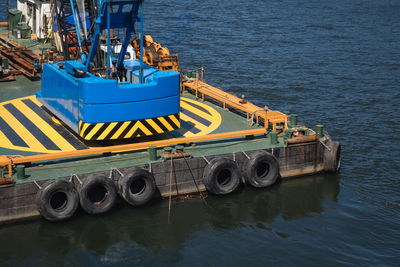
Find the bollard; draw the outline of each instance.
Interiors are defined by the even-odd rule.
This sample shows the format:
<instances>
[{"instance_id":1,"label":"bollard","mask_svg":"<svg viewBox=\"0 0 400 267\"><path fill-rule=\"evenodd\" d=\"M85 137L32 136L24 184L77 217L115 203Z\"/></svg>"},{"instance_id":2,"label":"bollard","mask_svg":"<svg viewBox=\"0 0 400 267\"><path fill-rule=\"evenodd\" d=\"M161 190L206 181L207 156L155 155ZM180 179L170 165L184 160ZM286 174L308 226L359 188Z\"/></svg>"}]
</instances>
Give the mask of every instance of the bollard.
<instances>
[{"instance_id":1,"label":"bollard","mask_svg":"<svg viewBox=\"0 0 400 267\"><path fill-rule=\"evenodd\" d=\"M157 151L155 146L150 146L148 149L149 157L150 161L156 161L157 159Z\"/></svg>"},{"instance_id":2,"label":"bollard","mask_svg":"<svg viewBox=\"0 0 400 267\"><path fill-rule=\"evenodd\" d=\"M293 130L292 129L288 129L284 131L285 135L285 139L290 139L292 136Z\"/></svg>"},{"instance_id":3,"label":"bollard","mask_svg":"<svg viewBox=\"0 0 400 267\"><path fill-rule=\"evenodd\" d=\"M277 132L271 132L270 135L271 139L270 140L271 145L273 145L277 144Z\"/></svg>"},{"instance_id":4,"label":"bollard","mask_svg":"<svg viewBox=\"0 0 400 267\"><path fill-rule=\"evenodd\" d=\"M25 179L25 165L17 165L16 167L17 179L22 180L20 179Z\"/></svg>"},{"instance_id":5,"label":"bollard","mask_svg":"<svg viewBox=\"0 0 400 267\"><path fill-rule=\"evenodd\" d=\"M171 156L172 152L172 148L170 147L164 147L163 152L164 157L168 157Z\"/></svg>"},{"instance_id":6,"label":"bollard","mask_svg":"<svg viewBox=\"0 0 400 267\"><path fill-rule=\"evenodd\" d=\"M184 146L180 145L177 145L175 148L176 153L183 153L184 149Z\"/></svg>"},{"instance_id":7,"label":"bollard","mask_svg":"<svg viewBox=\"0 0 400 267\"><path fill-rule=\"evenodd\" d=\"M291 114L290 119L290 121L291 127L295 127L297 124L297 114Z\"/></svg>"},{"instance_id":8,"label":"bollard","mask_svg":"<svg viewBox=\"0 0 400 267\"><path fill-rule=\"evenodd\" d=\"M323 129L323 125L319 125L321 124L317 125L316 126L316 136L320 138L324 137Z\"/></svg>"}]
</instances>

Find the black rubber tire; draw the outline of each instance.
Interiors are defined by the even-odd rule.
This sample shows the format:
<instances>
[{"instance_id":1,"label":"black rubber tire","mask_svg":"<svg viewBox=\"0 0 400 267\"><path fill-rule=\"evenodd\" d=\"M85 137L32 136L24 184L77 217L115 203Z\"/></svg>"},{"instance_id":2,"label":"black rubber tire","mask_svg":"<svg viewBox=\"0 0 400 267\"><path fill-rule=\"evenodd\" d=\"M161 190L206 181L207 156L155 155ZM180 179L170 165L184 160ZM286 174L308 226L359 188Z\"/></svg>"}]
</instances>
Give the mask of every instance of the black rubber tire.
<instances>
[{"instance_id":1,"label":"black rubber tire","mask_svg":"<svg viewBox=\"0 0 400 267\"><path fill-rule=\"evenodd\" d=\"M275 156L265 151L256 151L249 155L250 159L246 159L243 165L242 174L246 182L247 183L254 187L260 188L267 187L275 183L279 176L279 165L278 161Z\"/></svg>"},{"instance_id":2,"label":"black rubber tire","mask_svg":"<svg viewBox=\"0 0 400 267\"><path fill-rule=\"evenodd\" d=\"M206 166L203 173L203 182L207 190L211 193L217 195L225 195L235 191L238 187L241 181L241 176L239 168L236 162L228 158L218 157L211 160Z\"/></svg>"},{"instance_id":3,"label":"black rubber tire","mask_svg":"<svg viewBox=\"0 0 400 267\"><path fill-rule=\"evenodd\" d=\"M73 183L63 180L50 180L43 184L41 189L37 192L36 197L36 205L39 212L41 216L47 220L52 221L58 221L67 219L73 216L78 206L79 202L78 194L75 188Z\"/></svg>"},{"instance_id":4,"label":"black rubber tire","mask_svg":"<svg viewBox=\"0 0 400 267\"><path fill-rule=\"evenodd\" d=\"M90 214L97 214L104 213L108 211L114 206L116 199L116 189L113 180L109 178L103 174L92 174L82 181L82 185L78 185L78 191L80 200L80 204L83 210Z\"/></svg>"},{"instance_id":5,"label":"black rubber tire","mask_svg":"<svg viewBox=\"0 0 400 267\"><path fill-rule=\"evenodd\" d=\"M126 174L118 180L118 192L121 197L128 203L133 206L140 206L146 204L154 195L156 187L154 178L151 173L144 169L139 168L135 168L127 174Z\"/></svg>"},{"instance_id":6,"label":"black rubber tire","mask_svg":"<svg viewBox=\"0 0 400 267\"><path fill-rule=\"evenodd\" d=\"M328 172L336 172L340 169L341 159L341 146L339 142L328 139L328 141L325 145L330 148L330 152L327 148L325 148L324 153L324 170Z\"/></svg>"}]
</instances>

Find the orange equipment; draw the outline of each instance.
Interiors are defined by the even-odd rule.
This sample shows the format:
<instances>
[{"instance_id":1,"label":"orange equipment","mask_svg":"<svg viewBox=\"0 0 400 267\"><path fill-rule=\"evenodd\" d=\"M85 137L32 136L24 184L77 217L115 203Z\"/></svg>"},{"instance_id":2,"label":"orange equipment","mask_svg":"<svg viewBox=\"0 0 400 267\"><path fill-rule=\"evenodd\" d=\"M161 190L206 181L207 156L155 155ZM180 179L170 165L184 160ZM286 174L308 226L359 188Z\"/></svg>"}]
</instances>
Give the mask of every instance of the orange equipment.
<instances>
[{"instance_id":1,"label":"orange equipment","mask_svg":"<svg viewBox=\"0 0 400 267\"><path fill-rule=\"evenodd\" d=\"M178 54L171 55L168 48L162 47L160 43L154 42L150 35L144 35L144 54L143 61L147 64L155 67L160 70L171 70L178 71L179 62L178 58ZM136 58L140 58L140 35L139 38L132 41L132 46L134 47Z\"/></svg>"}]
</instances>

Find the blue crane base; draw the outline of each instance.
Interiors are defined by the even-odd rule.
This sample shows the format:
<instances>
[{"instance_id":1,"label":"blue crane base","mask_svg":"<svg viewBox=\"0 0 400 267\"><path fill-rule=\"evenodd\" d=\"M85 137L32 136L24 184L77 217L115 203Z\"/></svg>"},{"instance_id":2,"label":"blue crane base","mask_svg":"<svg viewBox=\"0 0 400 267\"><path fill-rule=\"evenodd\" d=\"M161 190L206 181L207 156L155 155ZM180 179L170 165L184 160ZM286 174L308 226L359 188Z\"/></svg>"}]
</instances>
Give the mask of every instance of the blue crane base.
<instances>
[{"instance_id":1,"label":"blue crane base","mask_svg":"<svg viewBox=\"0 0 400 267\"><path fill-rule=\"evenodd\" d=\"M160 71L145 64L143 72L144 83L139 83L139 69L140 63L135 60L125 61L125 62L127 82L121 82L111 79L102 78L85 71L85 65L77 61L72 61L44 64L41 88L36 94L37 98L48 110L85 140L100 140L123 139L158 134L180 128L179 118L180 104L179 73L174 71Z\"/></svg>"}]
</instances>

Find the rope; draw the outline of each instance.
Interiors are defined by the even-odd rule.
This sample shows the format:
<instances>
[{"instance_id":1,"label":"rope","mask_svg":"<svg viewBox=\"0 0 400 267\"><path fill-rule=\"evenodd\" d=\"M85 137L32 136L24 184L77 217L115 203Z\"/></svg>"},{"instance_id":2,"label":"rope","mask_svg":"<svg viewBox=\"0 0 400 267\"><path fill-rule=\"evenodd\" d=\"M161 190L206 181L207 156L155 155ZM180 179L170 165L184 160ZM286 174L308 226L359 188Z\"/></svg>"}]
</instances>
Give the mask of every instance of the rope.
<instances>
[{"instance_id":1,"label":"rope","mask_svg":"<svg viewBox=\"0 0 400 267\"><path fill-rule=\"evenodd\" d=\"M210 163L209 159L208 161L207 158L202 154L201 153L202 158L207 162L208 165Z\"/></svg>"},{"instance_id":2,"label":"rope","mask_svg":"<svg viewBox=\"0 0 400 267\"><path fill-rule=\"evenodd\" d=\"M124 175L121 171L116 168L111 168L109 176L110 179L112 179L113 172L114 170L118 172L121 177L125 176Z\"/></svg>"},{"instance_id":3,"label":"rope","mask_svg":"<svg viewBox=\"0 0 400 267\"><path fill-rule=\"evenodd\" d=\"M171 205L172 195L172 178L173 162L173 154L171 154L171 158L170 171L170 186L169 190L170 189L169 199L168 216L168 224L170 224Z\"/></svg>"},{"instance_id":4,"label":"rope","mask_svg":"<svg viewBox=\"0 0 400 267\"><path fill-rule=\"evenodd\" d=\"M249 121L249 125L252 126L253 126L255 122L254 121L254 115L258 112L266 112L268 111L268 107L267 110L257 110L253 112L252 111L251 117L246 121Z\"/></svg>"},{"instance_id":5,"label":"rope","mask_svg":"<svg viewBox=\"0 0 400 267\"><path fill-rule=\"evenodd\" d=\"M205 199L205 198L199 188L197 184L194 176L190 166L187 161L186 157L184 157L184 159L186 163L186 164L188 167L190 172L195 185L197 190L201 197L205 205L208 206L208 204Z\"/></svg>"},{"instance_id":6,"label":"rope","mask_svg":"<svg viewBox=\"0 0 400 267\"><path fill-rule=\"evenodd\" d=\"M34 184L40 189L42 189L42 187L34 180L33 179Z\"/></svg>"},{"instance_id":7,"label":"rope","mask_svg":"<svg viewBox=\"0 0 400 267\"><path fill-rule=\"evenodd\" d=\"M250 159L250 158L243 149L242 152L246 157L249 161Z\"/></svg>"},{"instance_id":8,"label":"rope","mask_svg":"<svg viewBox=\"0 0 400 267\"><path fill-rule=\"evenodd\" d=\"M80 185L82 185L82 181L80 179L77 174L72 174L69 180L69 182L73 182L72 181L75 176L78 181Z\"/></svg>"},{"instance_id":9,"label":"rope","mask_svg":"<svg viewBox=\"0 0 400 267\"><path fill-rule=\"evenodd\" d=\"M331 151L331 148L330 148L320 140L318 141L329 151Z\"/></svg>"}]
</instances>

